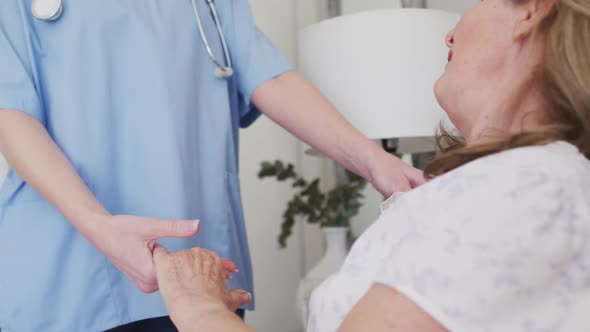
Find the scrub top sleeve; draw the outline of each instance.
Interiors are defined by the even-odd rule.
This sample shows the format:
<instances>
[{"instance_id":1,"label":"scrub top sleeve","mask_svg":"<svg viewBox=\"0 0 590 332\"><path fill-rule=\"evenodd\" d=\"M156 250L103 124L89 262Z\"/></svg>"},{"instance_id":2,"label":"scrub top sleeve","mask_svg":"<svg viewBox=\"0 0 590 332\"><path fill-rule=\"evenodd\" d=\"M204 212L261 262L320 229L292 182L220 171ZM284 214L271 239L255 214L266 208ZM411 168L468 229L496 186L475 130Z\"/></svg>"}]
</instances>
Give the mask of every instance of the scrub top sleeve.
<instances>
[{"instance_id":1,"label":"scrub top sleeve","mask_svg":"<svg viewBox=\"0 0 590 332\"><path fill-rule=\"evenodd\" d=\"M28 22L24 22L24 1L2 0L0 3L0 109L12 109L22 111L32 116L44 124L45 122L45 117L43 113L39 96L35 84L33 65L28 27Z\"/></svg>"},{"instance_id":2,"label":"scrub top sleeve","mask_svg":"<svg viewBox=\"0 0 590 332\"><path fill-rule=\"evenodd\" d=\"M576 258L582 251L587 227L571 219L570 210L574 200L563 196L564 187L540 174L530 176L519 174L510 180L500 180L504 175L500 173L470 187L468 182L457 183L451 192L439 192L440 197L455 196L452 200L441 199L452 213L437 213L421 212L415 213L411 222L415 228L386 254L376 281L389 286L403 294L451 331L523 331L528 323L543 330L555 324L561 314L560 297L565 281L575 284L582 275L569 274L576 263ZM475 181L487 175L480 173L463 176L468 180Z\"/></svg>"},{"instance_id":3,"label":"scrub top sleeve","mask_svg":"<svg viewBox=\"0 0 590 332\"><path fill-rule=\"evenodd\" d=\"M272 42L266 35L257 28L254 22L251 10L247 0L223 1L226 6L232 7L226 12L231 13L230 19L221 18L224 29L229 33L227 37L238 86L242 106L240 110L241 126L246 127L253 123L261 113L251 102L251 97L255 90L263 83L293 69L285 56Z\"/></svg>"}]
</instances>

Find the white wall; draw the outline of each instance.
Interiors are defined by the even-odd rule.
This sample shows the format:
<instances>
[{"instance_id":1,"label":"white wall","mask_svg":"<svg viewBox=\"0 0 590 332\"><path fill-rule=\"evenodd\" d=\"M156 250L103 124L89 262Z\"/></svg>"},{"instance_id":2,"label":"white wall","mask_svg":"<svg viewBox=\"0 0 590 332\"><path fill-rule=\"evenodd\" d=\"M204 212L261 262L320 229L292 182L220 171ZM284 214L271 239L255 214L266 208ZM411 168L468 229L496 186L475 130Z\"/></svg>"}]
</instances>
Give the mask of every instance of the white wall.
<instances>
[{"instance_id":1,"label":"white wall","mask_svg":"<svg viewBox=\"0 0 590 332\"><path fill-rule=\"evenodd\" d=\"M479 0L428 0L428 8L433 8L440 9L462 13L479 2Z\"/></svg>"},{"instance_id":2,"label":"white wall","mask_svg":"<svg viewBox=\"0 0 590 332\"><path fill-rule=\"evenodd\" d=\"M386 8L396 8L401 6L401 2L398 0L342 0L342 10L343 14L348 14L368 10L372 10ZM434 8L457 12L461 13L478 2L478 0L427 0L427 4L429 8Z\"/></svg>"},{"instance_id":3,"label":"white wall","mask_svg":"<svg viewBox=\"0 0 590 332\"><path fill-rule=\"evenodd\" d=\"M256 311L247 313L247 321L256 331L269 332L278 331L277 327L282 327L280 331L291 332L301 331L295 307L295 296L298 283L303 273L301 236L300 225L295 228L295 232L289 240L288 248L283 250L278 249L277 237L279 233L282 213L293 192L288 185L272 180L259 180L256 176L261 161L279 159L289 162L297 163L297 141L287 133L266 119L261 119L251 128L242 132L242 144L240 153L241 163L241 181L246 222L253 263L257 307Z\"/></svg>"},{"instance_id":4,"label":"white wall","mask_svg":"<svg viewBox=\"0 0 590 332\"><path fill-rule=\"evenodd\" d=\"M363 11L379 9L386 8L395 8L400 7L400 0L342 0L342 14L344 15Z\"/></svg>"}]
</instances>

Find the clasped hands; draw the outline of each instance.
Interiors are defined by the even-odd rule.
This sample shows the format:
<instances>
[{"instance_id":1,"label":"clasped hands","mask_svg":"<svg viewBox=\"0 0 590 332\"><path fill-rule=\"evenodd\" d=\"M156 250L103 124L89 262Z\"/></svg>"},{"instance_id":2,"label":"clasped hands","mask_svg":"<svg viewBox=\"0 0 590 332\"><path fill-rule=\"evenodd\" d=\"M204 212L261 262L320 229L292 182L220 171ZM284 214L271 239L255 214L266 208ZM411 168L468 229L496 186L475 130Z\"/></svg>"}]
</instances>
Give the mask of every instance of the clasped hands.
<instances>
[{"instance_id":1,"label":"clasped hands","mask_svg":"<svg viewBox=\"0 0 590 332\"><path fill-rule=\"evenodd\" d=\"M251 301L251 296L248 292L239 290L230 292L227 288L226 280L239 271L233 262L205 249L197 248L175 253L170 253L155 241L164 238L188 238L196 235L200 227L200 221L173 220L167 221L152 218L122 215L116 216L104 215L99 216L100 232L93 242L114 265L120 270L143 292L150 293L160 290L163 296L173 320L176 313L182 313L183 311L215 306L233 311Z\"/></svg>"}]
</instances>

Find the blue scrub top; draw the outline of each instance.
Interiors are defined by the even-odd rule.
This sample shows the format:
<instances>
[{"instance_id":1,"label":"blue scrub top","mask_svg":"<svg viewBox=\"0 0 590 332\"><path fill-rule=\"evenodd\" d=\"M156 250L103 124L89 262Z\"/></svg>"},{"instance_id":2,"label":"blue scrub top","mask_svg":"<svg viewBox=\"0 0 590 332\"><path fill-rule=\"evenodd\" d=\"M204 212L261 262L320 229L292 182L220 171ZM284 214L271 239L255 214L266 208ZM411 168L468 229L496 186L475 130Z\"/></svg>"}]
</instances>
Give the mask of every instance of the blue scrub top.
<instances>
[{"instance_id":1,"label":"blue scrub top","mask_svg":"<svg viewBox=\"0 0 590 332\"><path fill-rule=\"evenodd\" d=\"M180 250L197 246L208 248L236 262L240 271L229 284L230 288L241 288L252 291L252 274L238 181L238 130L253 122L259 114L250 101L253 91L263 83L291 69L285 58L255 26L247 0L220 0L216 2L235 68L235 76L227 81L214 76L214 67L200 38L190 0L64 0L64 15L56 22L39 21L31 16L30 0L0 0L0 108L21 110L38 119L67 156L99 201L113 214L127 214L170 219L202 219L201 232L192 239L166 239L161 242L171 250ZM23 332L54 331L101 331L130 322L168 314L159 293L147 295L140 291L78 232L42 197L15 173L10 172L0 192L0 330ZM218 59L224 59L216 28L205 0L198 0L205 32Z\"/></svg>"}]
</instances>

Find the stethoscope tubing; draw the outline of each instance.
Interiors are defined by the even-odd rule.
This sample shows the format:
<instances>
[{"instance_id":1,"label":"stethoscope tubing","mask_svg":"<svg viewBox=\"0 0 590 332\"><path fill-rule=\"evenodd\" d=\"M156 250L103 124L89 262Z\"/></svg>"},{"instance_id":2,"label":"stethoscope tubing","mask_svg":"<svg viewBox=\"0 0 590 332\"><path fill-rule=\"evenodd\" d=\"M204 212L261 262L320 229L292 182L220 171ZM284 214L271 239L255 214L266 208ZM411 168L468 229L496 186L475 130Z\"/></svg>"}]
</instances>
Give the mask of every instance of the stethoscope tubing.
<instances>
[{"instance_id":1,"label":"stethoscope tubing","mask_svg":"<svg viewBox=\"0 0 590 332\"><path fill-rule=\"evenodd\" d=\"M216 66L215 72L215 76L221 78L230 78L233 74L233 68L229 50L226 39L219 17L214 0L205 0L209 6L222 46L226 64L225 65L219 60L215 56L205 33L200 14L196 1L197 0L191 0L196 21L200 36L210 58ZM55 21L59 19L63 12L63 4L61 0L33 0L32 5L32 15L38 19L46 21Z\"/></svg>"},{"instance_id":2,"label":"stethoscope tubing","mask_svg":"<svg viewBox=\"0 0 590 332\"><path fill-rule=\"evenodd\" d=\"M217 10L213 0L206 0L208 4L212 14L222 46L227 66L223 65L214 55L204 30L196 0L192 0L193 9L200 35L209 56L217 67L216 76L221 77L229 77L233 75L233 70L225 35L222 28Z\"/></svg>"}]
</instances>

